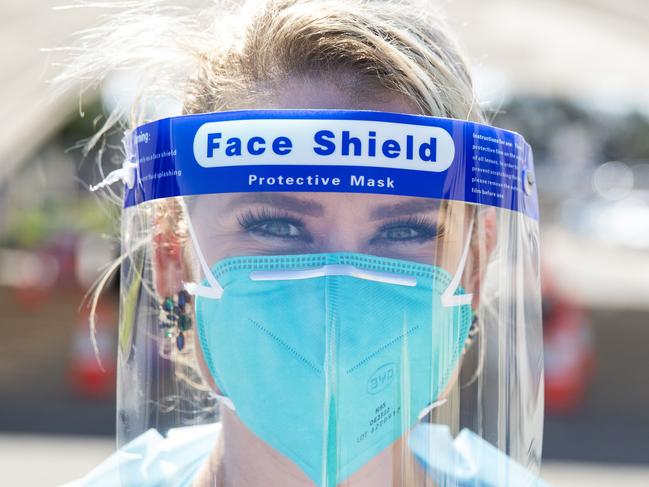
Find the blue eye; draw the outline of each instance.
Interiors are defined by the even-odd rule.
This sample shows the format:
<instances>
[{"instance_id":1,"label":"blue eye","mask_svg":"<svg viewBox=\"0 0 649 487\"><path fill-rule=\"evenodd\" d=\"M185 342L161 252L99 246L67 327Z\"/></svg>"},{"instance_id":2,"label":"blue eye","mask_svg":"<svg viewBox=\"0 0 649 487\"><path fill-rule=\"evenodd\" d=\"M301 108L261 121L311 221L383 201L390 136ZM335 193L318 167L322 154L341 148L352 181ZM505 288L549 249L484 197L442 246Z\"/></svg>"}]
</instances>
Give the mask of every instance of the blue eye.
<instances>
[{"instance_id":1,"label":"blue eye","mask_svg":"<svg viewBox=\"0 0 649 487\"><path fill-rule=\"evenodd\" d=\"M247 229L250 231L276 237L287 238L296 238L302 235L301 230L295 225L289 222L280 220L271 220L269 221L261 222Z\"/></svg>"},{"instance_id":2,"label":"blue eye","mask_svg":"<svg viewBox=\"0 0 649 487\"><path fill-rule=\"evenodd\" d=\"M411 227L406 227L405 226L401 227L391 228L382 232L381 233L383 238L390 240L408 240L419 237L421 233L417 230Z\"/></svg>"},{"instance_id":3,"label":"blue eye","mask_svg":"<svg viewBox=\"0 0 649 487\"><path fill-rule=\"evenodd\" d=\"M394 222L383 226L371 240L371 244L411 243L428 241L434 238L439 234L436 225L425 218L410 218L406 220Z\"/></svg>"},{"instance_id":4,"label":"blue eye","mask_svg":"<svg viewBox=\"0 0 649 487\"><path fill-rule=\"evenodd\" d=\"M263 237L283 239L289 240L298 239L310 241L311 239L302 222L299 220L284 214L266 209L256 211L249 211L238 218L238 222L243 229L248 232Z\"/></svg>"}]
</instances>

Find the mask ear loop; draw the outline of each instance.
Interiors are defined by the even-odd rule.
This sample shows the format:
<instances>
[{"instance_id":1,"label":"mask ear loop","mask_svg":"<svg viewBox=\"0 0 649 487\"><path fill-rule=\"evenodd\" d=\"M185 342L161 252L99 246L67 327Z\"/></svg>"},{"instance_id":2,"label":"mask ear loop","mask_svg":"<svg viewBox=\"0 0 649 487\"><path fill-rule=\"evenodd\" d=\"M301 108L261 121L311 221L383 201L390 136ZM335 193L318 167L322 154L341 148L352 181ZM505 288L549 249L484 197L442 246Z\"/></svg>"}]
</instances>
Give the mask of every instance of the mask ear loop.
<instances>
[{"instance_id":1,"label":"mask ear loop","mask_svg":"<svg viewBox=\"0 0 649 487\"><path fill-rule=\"evenodd\" d=\"M471 243L475 218L473 214L469 224L469 230L457 270L447 288L441 295L441 302L443 307L452 307L464 305L470 305L474 294L467 294L455 295L462 277L467 261ZM448 398L442 398L430 404L418 413L418 420L421 421L435 409L447 403Z\"/></svg>"},{"instance_id":2,"label":"mask ear loop","mask_svg":"<svg viewBox=\"0 0 649 487\"><path fill-rule=\"evenodd\" d=\"M474 294L465 294L455 295L456 291L458 290L461 279L464 272L470 248L475 218L473 215L469 224L469 229L467 237L457 270L446 290L441 294L441 302L443 307L453 307L465 305L470 305Z\"/></svg>"},{"instance_id":3,"label":"mask ear loop","mask_svg":"<svg viewBox=\"0 0 649 487\"><path fill-rule=\"evenodd\" d=\"M217 281L208 265L200 248L191 220L190 214L184 199L180 198L180 204L186 216L188 230L192 244L198 258L202 270L206 277L209 286L205 286L194 282L187 282L183 284L185 290L192 295L204 297L210 299L220 299L224 291L223 287ZM219 402L233 411L236 411L236 407L230 398L221 394L213 393Z\"/></svg>"},{"instance_id":4,"label":"mask ear loop","mask_svg":"<svg viewBox=\"0 0 649 487\"><path fill-rule=\"evenodd\" d=\"M482 326L478 316L474 315L470 329L462 353L463 358L473 346L478 346L478 363L474 372L469 380L465 383L459 386L464 389L471 386L478 378L480 376L484 366L485 354L485 347L482 341ZM470 233L463 258L466 260L470 246L468 245L470 242L472 233L471 233ZM475 214L471 221L471 228L469 232L472 232L475 221Z\"/></svg>"},{"instance_id":5,"label":"mask ear loop","mask_svg":"<svg viewBox=\"0 0 649 487\"><path fill-rule=\"evenodd\" d=\"M207 286L193 282L187 282L183 284L185 290L192 295L212 299L220 299L224 290L222 286L218 283L206 261L198 243L189 212L184 200L180 197L180 204L186 216L188 229L193 248L197 255L199 263L209 285Z\"/></svg>"}]
</instances>

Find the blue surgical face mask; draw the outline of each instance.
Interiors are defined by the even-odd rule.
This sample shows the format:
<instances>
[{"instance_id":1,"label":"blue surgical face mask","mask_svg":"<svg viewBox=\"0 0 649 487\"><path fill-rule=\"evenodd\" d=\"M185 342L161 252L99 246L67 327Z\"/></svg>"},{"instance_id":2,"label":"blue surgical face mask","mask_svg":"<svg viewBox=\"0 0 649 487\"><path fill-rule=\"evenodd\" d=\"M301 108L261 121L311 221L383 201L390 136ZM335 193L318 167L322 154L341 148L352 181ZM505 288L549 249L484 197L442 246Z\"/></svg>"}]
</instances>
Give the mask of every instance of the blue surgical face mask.
<instances>
[{"instance_id":1,"label":"blue surgical face mask","mask_svg":"<svg viewBox=\"0 0 649 487\"><path fill-rule=\"evenodd\" d=\"M212 274L223 290L219 299L196 296L197 327L205 360L221 393L229 398L240 420L264 441L297 464L318 486L336 486L409 430L439 397L457 367L468 334L472 315L468 296L459 288L451 300L442 298L453 285L452 276L440 267L355 253L331 253L323 254L239 257L222 260L212 267Z\"/></svg>"}]
</instances>

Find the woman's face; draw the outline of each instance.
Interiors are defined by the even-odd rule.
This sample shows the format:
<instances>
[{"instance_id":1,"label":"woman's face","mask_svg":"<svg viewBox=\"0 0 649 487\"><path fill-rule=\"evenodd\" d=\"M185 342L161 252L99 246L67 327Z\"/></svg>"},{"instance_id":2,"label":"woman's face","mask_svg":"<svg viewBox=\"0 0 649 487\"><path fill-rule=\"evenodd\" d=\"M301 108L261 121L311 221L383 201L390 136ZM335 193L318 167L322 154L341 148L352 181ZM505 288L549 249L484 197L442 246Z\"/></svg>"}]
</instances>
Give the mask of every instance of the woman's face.
<instances>
[{"instance_id":1,"label":"woman's face","mask_svg":"<svg viewBox=\"0 0 649 487\"><path fill-rule=\"evenodd\" d=\"M189 206L200 249L210 266L222 259L234 256L300 254L334 252L353 252L437 265L452 273L456 270L460 254L467 237L468 212L461 203L442 203L438 200L401 196L366 194L328 193L240 193L197 197Z\"/></svg>"},{"instance_id":2,"label":"woman's face","mask_svg":"<svg viewBox=\"0 0 649 487\"><path fill-rule=\"evenodd\" d=\"M351 252L417 262L442 267L453 276L457 270L469 235L470 220L475 210L462 203L395 195L303 192L269 192L265 193L240 193L198 196L186 200L199 248L210 267L225 258L240 256ZM286 92L255 106L238 106L233 108L324 109L362 109L412 113L418 113L415 106L406 100L387 91L377 92L369 99L365 89L363 98L351 96L348 87L325 80L290 80L285 86ZM384 478L390 461L390 450L386 449L364 468L355 473L351 479L361 480L372 472ZM213 389L219 391L206 368L198 346L200 366ZM286 460L286 467L299 476L298 468ZM463 279L462 286L471 292L471 281ZM471 257L464 275L471 275ZM250 444L256 443L253 436L248 436ZM376 485L376 481L368 481L367 485ZM240 432L248 431L242 426Z\"/></svg>"}]
</instances>

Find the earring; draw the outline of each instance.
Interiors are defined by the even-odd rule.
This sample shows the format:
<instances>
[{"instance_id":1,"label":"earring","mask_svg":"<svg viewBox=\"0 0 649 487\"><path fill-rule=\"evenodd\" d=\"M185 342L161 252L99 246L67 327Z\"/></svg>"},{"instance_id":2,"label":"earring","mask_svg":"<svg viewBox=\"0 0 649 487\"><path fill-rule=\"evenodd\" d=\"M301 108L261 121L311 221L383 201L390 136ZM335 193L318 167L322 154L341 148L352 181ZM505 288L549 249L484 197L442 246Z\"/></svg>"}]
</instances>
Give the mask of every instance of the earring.
<instances>
[{"instance_id":1,"label":"earring","mask_svg":"<svg viewBox=\"0 0 649 487\"><path fill-rule=\"evenodd\" d=\"M467 338L464 343L464 347L461 353L461 356L464 357L472 347L472 346L477 339L481 331L481 327L477 315L474 315L472 319L472 323L468 332Z\"/></svg>"},{"instance_id":2,"label":"earring","mask_svg":"<svg viewBox=\"0 0 649 487\"><path fill-rule=\"evenodd\" d=\"M467 339L465 343L465 350L467 350L473 343L476 339L477 336L480 331L480 326L477 315L474 315L471 326L468 333Z\"/></svg>"},{"instance_id":3,"label":"earring","mask_svg":"<svg viewBox=\"0 0 649 487\"><path fill-rule=\"evenodd\" d=\"M160 306L160 328L165 330L165 338L170 339L174 339L176 346L179 351L183 350L185 346L185 338L183 332L192 328L192 322L190 314L191 296L184 290L182 290L174 296L165 297Z\"/></svg>"},{"instance_id":4,"label":"earring","mask_svg":"<svg viewBox=\"0 0 649 487\"><path fill-rule=\"evenodd\" d=\"M476 314L474 315L470 329L462 353L462 357L464 357L478 339L481 332L481 324ZM471 386L478 378L481 374L484 366L485 348L482 343L477 352L478 352L477 363L476 368L470 379L465 383L461 385L462 389Z\"/></svg>"}]
</instances>

